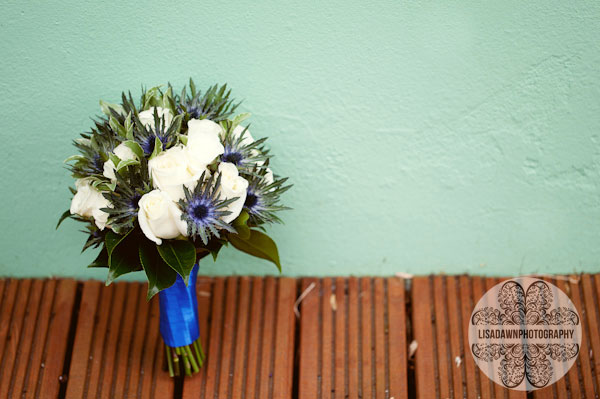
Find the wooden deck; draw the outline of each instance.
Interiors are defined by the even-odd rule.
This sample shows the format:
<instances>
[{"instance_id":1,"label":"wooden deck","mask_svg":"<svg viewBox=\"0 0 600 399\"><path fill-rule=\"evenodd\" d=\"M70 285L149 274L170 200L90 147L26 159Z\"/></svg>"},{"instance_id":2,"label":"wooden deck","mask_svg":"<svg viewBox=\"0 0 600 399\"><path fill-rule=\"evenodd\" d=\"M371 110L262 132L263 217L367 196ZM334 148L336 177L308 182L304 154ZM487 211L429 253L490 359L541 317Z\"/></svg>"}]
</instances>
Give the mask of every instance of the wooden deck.
<instances>
[{"instance_id":1,"label":"wooden deck","mask_svg":"<svg viewBox=\"0 0 600 399\"><path fill-rule=\"evenodd\" d=\"M504 389L480 373L468 351L466 324L475 303L485 291L500 280L465 276L430 276L404 280L400 278L348 278L304 279L248 277L198 278L201 333L208 361L200 374L190 378L170 379L164 369L164 348L158 330L158 305L155 299L149 305L145 299L145 285L140 283L118 283L108 287L97 281L0 279L0 398L288 398L315 399L424 398L597 398L600 393L600 275L579 275L549 279L570 296L582 317L584 334L579 359L567 375L551 387L528 394Z\"/></svg>"}]
</instances>

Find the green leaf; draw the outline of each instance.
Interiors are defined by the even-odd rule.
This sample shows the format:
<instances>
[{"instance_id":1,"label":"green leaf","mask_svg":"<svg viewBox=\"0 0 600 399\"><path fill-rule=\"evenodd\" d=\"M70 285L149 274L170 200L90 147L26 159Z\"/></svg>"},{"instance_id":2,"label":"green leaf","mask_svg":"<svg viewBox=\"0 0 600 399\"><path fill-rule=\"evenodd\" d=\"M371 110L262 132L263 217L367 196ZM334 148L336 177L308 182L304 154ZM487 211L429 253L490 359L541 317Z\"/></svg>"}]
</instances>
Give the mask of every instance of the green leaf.
<instances>
[{"instance_id":1,"label":"green leaf","mask_svg":"<svg viewBox=\"0 0 600 399\"><path fill-rule=\"evenodd\" d=\"M131 112L129 112L126 118L124 123L124 127L126 131L126 139L128 140L132 140L134 139L133 132L133 125L131 121Z\"/></svg>"},{"instance_id":2,"label":"green leaf","mask_svg":"<svg viewBox=\"0 0 600 399\"><path fill-rule=\"evenodd\" d=\"M86 267L91 268L95 268L102 267L107 268L109 267L108 262L108 254L105 246L104 245L94 261L91 264Z\"/></svg>"},{"instance_id":3,"label":"green leaf","mask_svg":"<svg viewBox=\"0 0 600 399\"><path fill-rule=\"evenodd\" d=\"M250 113L242 113L235 116L232 122L234 127L238 125L244 121L244 120L248 119L251 115Z\"/></svg>"},{"instance_id":4,"label":"green leaf","mask_svg":"<svg viewBox=\"0 0 600 399\"><path fill-rule=\"evenodd\" d=\"M152 159L162 152L162 143L158 137L155 137L155 142L154 149L152 153L149 158L150 161Z\"/></svg>"},{"instance_id":5,"label":"green leaf","mask_svg":"<svg viewBox=\"0 0 600 399\"><path fill-rule=\"evenodd\" d=\"M137 159L142 159L144 156L144 152L140 145L136 142L131 140L127 140L122 143L123 144L127 147L132 150L132 152L139 158Z\"/></svg>"},{"instance_id":6,"label":"green leaf","mask_svg":"<svg viewBox=\"0 0 600 399\"><path fill-rule=\"evenodd\" d=\"M188 241L184 240L163 240L162 245L157 245L156 247L160 255L165 262L182 277L187 286L189 275L196 261L196 251L194 245Z\"/></svg>"},{"instance_id":7,"label":"green leaf","mask_svg":"<svg viewBox=\"0 0 600 399\"><path fill-rule=\"evenodd\" d=\"M66 210L60 217L55 229L59 229L58 228L65 219L71 216L70 210Z\"/></svg>"},{"instance_id":8,"label":"green leaf","mask_svg":"<svg viewBox=\"0 0 600 399\"><path fill-rule=\"evenodd\" d=\"M99 102L102 112L106 115L110 117L112 115L110 109L111 108L115 111L120 114L124 114L124 111L122 106L117 104L113 104L100 100Z\"/></svg>"},{"instance_id":9,"label":"green leaf","mask_svg":"<svg viewBox=\"0 0 600 399\"><path fill-rule=\"evenodd\" d=\"M177 273L163 261L152 242L143 239L139 247L139 255L142 266L148 279L148 283L147 300L149 300L155 295L162 290L168 288L174 284L176 280Z\"/></svg>"},{"instance_id":10,"label":"green leaf","mask_svg":"<svg viewBox=\"0 0 600 399\"><path fill-rule=\"evenodd\" d=\"M128 166L135 165L139 165L140 163L141 162L136 159L131 159L127 160L122 160L118 165L116 168L116 170L117 172L124 168Z\"/></svg>"},{"instance_id":11,"label":"green leaf","mask_svg":"<svg viewBox=\"0 0 600 399\"><path fill-rule=\"evenodd\" d=\"M108 155L110 160L112 161L115 167L119 164L121 160L120 159L118 156L113 153L109 153Z\"/></svg>"},{"instance_id":12,"label":"green leaf","mask_svg":"<svg viewBox=\"0 0 600 399\"><path fill-rule=\"evenodd\" d=\"M117 133L119 135L126 138L127 132L125 128L125 127L120 124L115 118L111 116L109 120L109 124L113 131Z\"/></svg>"},{"instance_id":13,"label":"green leaf","mask_svg":"<svg viewBox=\"0 0 600 399\"><path fill-rule=\"evenodd\" d=\"M244 209L237 218L233 221L232 225L237 232L240 239L246 240L250 238L251 233L249 227L247 226L247 222L249 218L249 215Z\"/></svg>"},{"instance_id":14,"label":"green leaf","mask_svg":"<svg viewBox=\"0 0 600 399\"><path fill-rule=\"evenodd\" d=\"M242 239L239 235L233 234L228 235L229 240L235 248L250 255L264 259L273 262L281 273L281 266L277 247L274 241L268 235L256 230L250 230L250 237L247 239Z\"/></svg>"},{"instance_id":15,"label":"green leaf","mask_svg":"<svg viewBox=\"0 0 600 399\"><path fill-rule=\"evenodd\" d=\"M63 163L67 163L73 161L73 160L80 161L86 161L86 159L84 156L80 155L72 155L63 161Z\"/></svg>"},{"instance_id":16,"label":"green leaf","mask_svg":"<svg viewBox=\"0 0 600 399\"><path fill-rule=\"evenodd\" d=\"M133 230L131 230L126 233L122 235L119 235L113 232L114 231L109 231L106 235L105 239L105 243L108 254L108 256L110 256L114 250L132 231Z\"/></svg>"},{"instance_id":17,"label":"green leaf","mask_svg":"<svg viewBox=\"0 0 600 399\"><path fill-rule=\"evenodd\" d=\"M162 107L165 108L170 108L170 104L171 106L169 99L172 99L172 89L173 88L169 87L168 88L163 95L162 100Z\"/></svg>"},{"instance_id":18,"label":"green leaf","mask_svg":"<svg viewBox=\"0 0 600 399\"><path fill-rule=\"evenodd\" d=\"M105 241L108 257L109 270L106 282L106 285L110 285L115 279L124 274L135 271L142 270L139 257L138 250L137 250L139 242L135 234L130 231L120 236L110 231L106 236Z\"/></svg>"}]
</instances>

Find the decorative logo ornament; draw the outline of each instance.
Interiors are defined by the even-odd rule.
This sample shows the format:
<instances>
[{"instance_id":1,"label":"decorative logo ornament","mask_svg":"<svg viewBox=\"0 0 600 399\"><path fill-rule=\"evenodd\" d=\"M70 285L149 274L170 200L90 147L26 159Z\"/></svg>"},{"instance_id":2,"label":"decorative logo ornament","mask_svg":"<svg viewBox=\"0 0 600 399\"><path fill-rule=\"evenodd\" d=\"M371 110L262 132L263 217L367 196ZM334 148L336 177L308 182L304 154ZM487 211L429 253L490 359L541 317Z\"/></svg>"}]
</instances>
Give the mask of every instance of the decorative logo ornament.
<instances>
[{"instance_id":1,"label":"decorative logo ornament","mask_svg":"<svg viewBox=\"0 0 600 399\"><path fill-rule=\"evenodd\" d=\"M469 343L471 352L480 370L495 382L507 388L524 391L532 391L552 384L565 375L575 361L580 349L581 341L581 323L577 310L566 294L553 284L536 278L524 277L505 281L493 287L478 302L470 318L469 331Z\"/></svg>"}]
</instances>

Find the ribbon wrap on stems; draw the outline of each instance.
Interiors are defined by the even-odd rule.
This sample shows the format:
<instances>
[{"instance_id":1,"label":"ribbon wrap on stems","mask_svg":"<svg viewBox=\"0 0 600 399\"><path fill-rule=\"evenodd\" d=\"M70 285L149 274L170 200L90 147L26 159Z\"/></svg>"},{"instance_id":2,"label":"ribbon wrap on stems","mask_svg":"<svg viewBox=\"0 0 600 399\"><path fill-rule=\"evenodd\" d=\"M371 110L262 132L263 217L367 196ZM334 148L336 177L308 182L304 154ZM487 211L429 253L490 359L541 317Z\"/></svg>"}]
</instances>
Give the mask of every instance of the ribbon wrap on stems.
<instances>
[{"instance_id":1,"label":"ribbon wrap on stems","mask_svg":"<svg viewBox=\"0 0 600 399\"><path fill-rule=\"evenodd\" d=\"M199 266L195 264L190 274L187 287L179 274L177 275L176 282L170 287L159 292L160 320L160 331L166 345L170 347L180 347L190 345L199 338L199 329L198 308L196 290L196 283Z\"/></svg>"}]
</instances>

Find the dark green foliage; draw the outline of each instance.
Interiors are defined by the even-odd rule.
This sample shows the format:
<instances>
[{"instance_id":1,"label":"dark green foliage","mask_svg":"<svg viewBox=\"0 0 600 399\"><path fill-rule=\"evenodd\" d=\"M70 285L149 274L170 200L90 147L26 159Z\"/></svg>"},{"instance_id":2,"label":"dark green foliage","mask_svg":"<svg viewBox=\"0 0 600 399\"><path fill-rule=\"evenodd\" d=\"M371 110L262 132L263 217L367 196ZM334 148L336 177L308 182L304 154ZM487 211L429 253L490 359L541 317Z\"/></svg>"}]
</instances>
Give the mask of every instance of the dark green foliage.
<instances>
[{"instance_id":1,"label":"dark green foliage","mask_svg":"<svg viewBox=\"0 0 600 399\"><path fill-rule=\"evenodd\" d=\"M185 86L177 99L179 103L178 111L184 115L186 122L191 119L209 119L216 122L219 122L226 119L234 113L240 103L234 103L234 99L230 99L231 90L227 90L227 85L213 85L203 92L197 91L194 82L190 79L189 87L191 92L188 94Z\"/></svg>"},{"instance_id":2,"label":"dark green foliage","mask_svg":"<svg viewBox=\"0 0 600 399\"><path fill-rule=\"evenodd\" d=\"M244 239L237 235L233 234L229 234L228 238L232 245L237 249L248 254L273 262L281 273L281 266L277 247L274 241L268 235L256 230L250 230L250 234L248 238Z\"/></svg>"},{"instance_id":3,"label":"dark green foliage","mask_svg":"<svg viewBox=\"0 0 600 399\"><path fill-rule=\"evenodd\" d=\"M196 250L193 244L186 240L163 240L163 244L155 246L164 262L181 276L187 286L190 273L196 261Z\"/></svg>"},{"instance_id":4,"label":"dark green foliage","mask_svg":"<svg viewBox=\"0 0 600 399\"><path fill-rule=\"evenodd\" d=\"M269 159L261 166L255 165L248 171L241 171L241 174L249 183L246 200L244 208L249 214L249 224L252 226L259 226L263 224L282 223L281 219L275 214L283 210L289 210L290 208L280 205L280 196L292 187L292 185L285 185L288 179L274 176L274 181L270 182L266 177L268 171Z\"/></svg>"},{"instance_id":5,"label":"dark green foliage","mask_svg":"<svg viewBox=\"0 0 600 399\"><path fill-rule=\"evenodd\" d=\"M140 164L133 167L127 167L116 173L117 183L114 191L104 192L103 194L112 204L113 208L103 208L102 210L109 214L107 223L113 231L120 233L134 228L137 215L139 209L138 202L141 197L152 190L147 177L148 173L147 160L143 157Z\"/></svg>"},{"instance_id":6,"label":"dark green foliage","mask_svg":"<svg viewBox=\"0 0 600 399\"><path fill-rule=\"evenodd\" d=\"M170 287L175 283L177 275L176 271L167 265L159 254L156 246L151 242L147 240L143 240L140 244L138 251L141 263L143 267L148 280L148 285L147 300L149 300L160 291Z\"/></svg>"}]
</instances>

